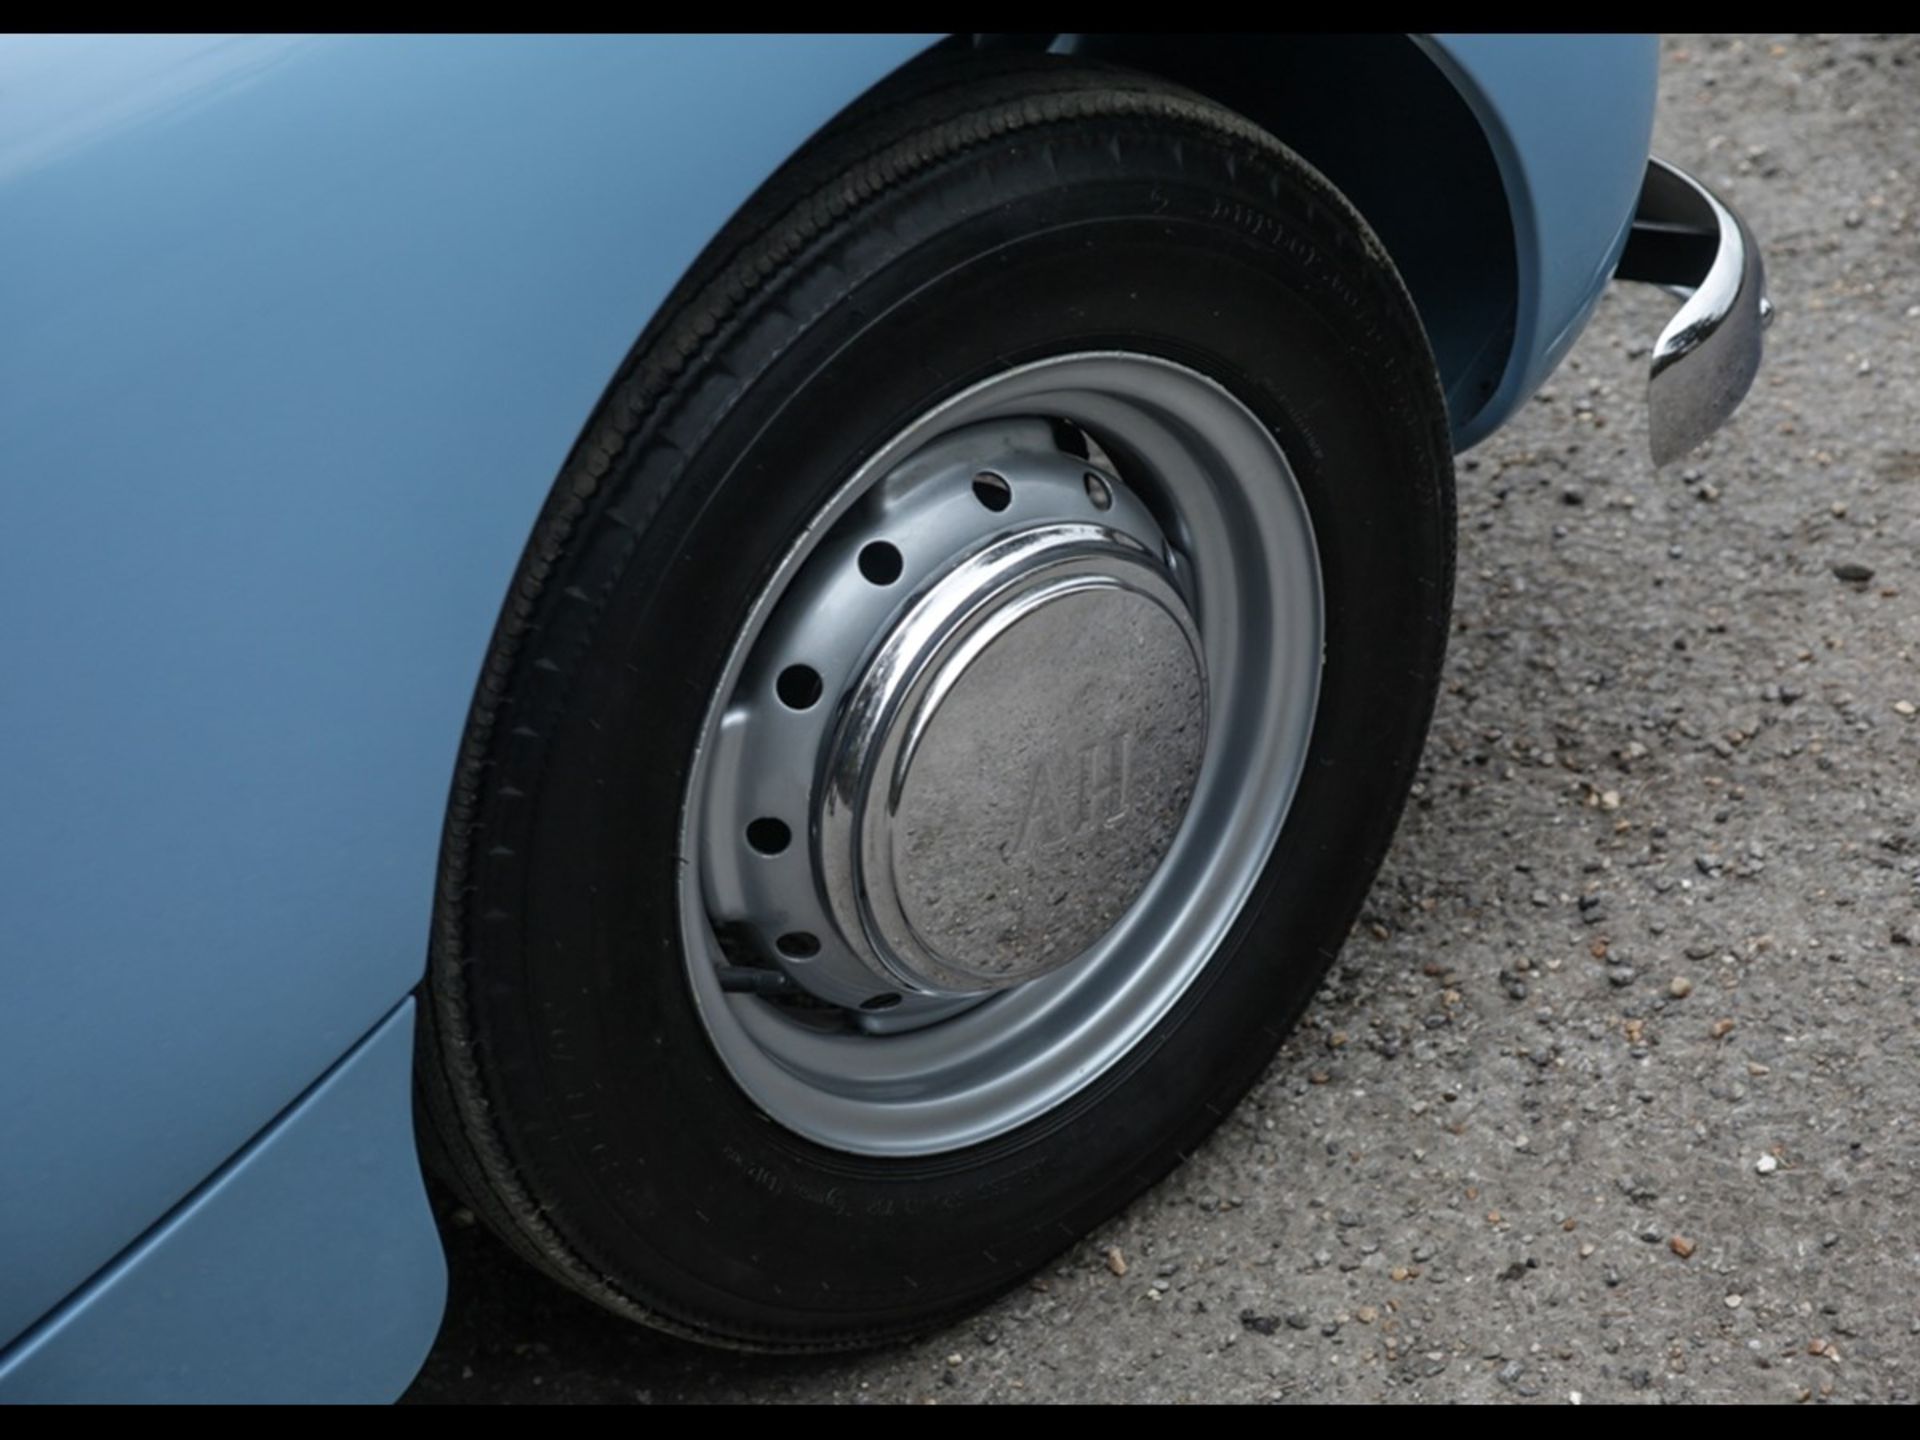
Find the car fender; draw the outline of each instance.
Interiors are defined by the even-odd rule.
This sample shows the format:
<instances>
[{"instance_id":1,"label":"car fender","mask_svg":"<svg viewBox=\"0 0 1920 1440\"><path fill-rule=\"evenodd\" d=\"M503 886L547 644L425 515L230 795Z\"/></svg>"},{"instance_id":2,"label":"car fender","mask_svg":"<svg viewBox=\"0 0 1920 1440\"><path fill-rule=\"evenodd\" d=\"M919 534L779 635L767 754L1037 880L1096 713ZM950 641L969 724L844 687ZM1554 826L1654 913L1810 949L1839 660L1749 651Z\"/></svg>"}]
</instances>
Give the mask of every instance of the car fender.
<instances>
[{"instance_id":1,"label":"car fender","mask_svg":"<svg viewBox=\"0 0 1920 1440\"><path fill-rule=\"evenodd\" d=\"M610 379L693 258L759 184L829 117L940 36L20 38L0 51L0 530L12 548L0 571L0 753L7 761L0 840L0 1083L13 1101L0 1115L0 1346L115 1265L392 1013L423 972L448 782L490 630L538 509ZM1646 157L1655 50L1645 37L1436 36L1416 41L1472 108L1498 163L1516 244L1512 340L1491 396L1456 417L1459 443L1478 440L1519 404L1571 345L1618 256Z\"/></svg>"},{"instance_id":2,"label":"car fender","mask_svg":"<svg viewBox=\"0 0 1920 1440\"><path fill-rule=\"evenodd\" d=\"M15 38L0 54L0 439L1 631L0 1074L0 1344L125 1250L386 1016L423 974L439 844L454 756L491 626L541 500L620 361L703 244L801 141L869 85L932 42L932 36L322 38Z\"/></svg>"}]
</instances>

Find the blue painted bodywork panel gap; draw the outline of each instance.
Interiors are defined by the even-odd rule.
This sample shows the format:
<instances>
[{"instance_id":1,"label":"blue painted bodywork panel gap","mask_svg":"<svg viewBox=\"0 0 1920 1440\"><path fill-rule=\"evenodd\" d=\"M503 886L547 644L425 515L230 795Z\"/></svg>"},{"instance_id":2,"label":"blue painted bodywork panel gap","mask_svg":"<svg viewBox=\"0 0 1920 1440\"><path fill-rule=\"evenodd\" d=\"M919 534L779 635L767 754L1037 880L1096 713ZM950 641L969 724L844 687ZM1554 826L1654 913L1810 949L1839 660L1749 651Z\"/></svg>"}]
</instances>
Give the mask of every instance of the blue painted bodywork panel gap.
<instances>
[{"instance_id":1,"label":"blue painted bodywork panel gap","mask_svg":"<svg viewBox=\"0 0 1920 1440\"><path fill-rule=\"evenodd\" d=\"M415 1003L409 999L206 1183L0 1356L0 1402L383 1401L397 1397L419 1367L437 1329L445 1294L445 1269L415 1154L409 1101Z\"/></svg>"}]
</instances>

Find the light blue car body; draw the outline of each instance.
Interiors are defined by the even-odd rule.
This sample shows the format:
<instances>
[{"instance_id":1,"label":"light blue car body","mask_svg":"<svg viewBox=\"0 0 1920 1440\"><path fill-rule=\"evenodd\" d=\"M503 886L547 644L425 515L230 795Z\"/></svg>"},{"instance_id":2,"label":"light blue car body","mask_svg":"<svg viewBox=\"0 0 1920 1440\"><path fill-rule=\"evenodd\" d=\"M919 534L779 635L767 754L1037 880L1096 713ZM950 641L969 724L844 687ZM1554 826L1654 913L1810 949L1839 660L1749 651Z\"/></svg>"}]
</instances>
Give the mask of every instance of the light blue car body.
<instances>
[{"instance_id":1,"label":"light blue car body","mask_svg":"<svg viewBox=\"0 0 1920 1440\"><path fill-rule=\"evenodd\" d=\"M0 1399L390 1399L411 1380L437 1328L446 1281L414 1147L408 1086L413 991L424 969L447 788L480 660L516 561L553 477L620 362L695 255L760 182L837 110L942 37L30 38L0 48L0 908ZM1491 395L1455 422L1462 447L1493 430L1565 355L1617 262L1646 163L1658 52L1650 37L1418 37L1480 124L1496 161L1514 237L1512 339Z\"/></svg>"}]
</instances>

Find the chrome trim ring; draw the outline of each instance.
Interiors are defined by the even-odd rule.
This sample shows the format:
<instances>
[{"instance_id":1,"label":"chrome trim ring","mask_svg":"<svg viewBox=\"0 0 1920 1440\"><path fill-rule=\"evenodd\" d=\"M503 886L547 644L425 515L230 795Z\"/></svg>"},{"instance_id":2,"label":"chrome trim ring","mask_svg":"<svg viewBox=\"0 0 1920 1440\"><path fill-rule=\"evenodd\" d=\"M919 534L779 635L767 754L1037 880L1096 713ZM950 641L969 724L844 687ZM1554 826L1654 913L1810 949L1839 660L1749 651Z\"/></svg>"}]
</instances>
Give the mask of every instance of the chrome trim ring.
<instances>
[{"instance_id":1,"label":"chrome trim ring","mask_svg":"<svg viewBox=\"0 0 1920 1440\"><path fill-rule=\"evenodd\" d=\"M821 1144L866 1155L933 1155L999 1136L1061 1104L1131 1051L1207 969L1267 864L1304 762L1316 703L1324 622L1318 560L1306 505L1272 433L1228 391L1199 372L1153 355L1096 351L1041 360L988 379L911 423L862 465L792 546L752 608L714 693L682 816L681 922L691 989L716 1051L742 1089L777 1122Z\"/></svg>"}]
</instances>

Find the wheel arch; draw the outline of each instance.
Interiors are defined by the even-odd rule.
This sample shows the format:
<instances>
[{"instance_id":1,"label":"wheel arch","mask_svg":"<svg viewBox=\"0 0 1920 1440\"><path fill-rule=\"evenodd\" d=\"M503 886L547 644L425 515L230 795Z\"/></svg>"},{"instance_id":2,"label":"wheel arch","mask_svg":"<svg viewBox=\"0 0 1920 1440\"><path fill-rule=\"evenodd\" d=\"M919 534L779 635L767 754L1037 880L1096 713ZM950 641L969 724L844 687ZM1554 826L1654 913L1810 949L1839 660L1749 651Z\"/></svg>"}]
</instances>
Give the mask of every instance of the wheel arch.
<instances>
[{"instance_id":1,"label":"wheel arch","mask_svg":"<svg viewBox=\"0 0 1920 1440\"><path fill-rule=\"evenodd\" d=\"M973 37L974 43L1024 43L1112 60L1173 80L1245 114L1293 148L1343 190L1370 223L1402 272L1428 332L1446 392L1456 449L1472 446L1502 424L1557 366L1584 328L1624 249L1645 170L1657 90L1659 39L1650 34L1084 35Z\"/></svg>"},{"instance_id":2,"label":"wheel arch","mask_svg":"<svg viewBox=\"0 0 1920 1440\"><path fill-rule=\"evenodd\" d=\"M1513 208L1494 145L1474 107L1424 43L1404 34L1190 35L1089 34L1051 38L1050 49L1114 61L1180 83L1246 115L1292 148L1333 182L1366 218L1392 256L1420 312L1439 367L1457 442L1476 437L1491 426L1479 423L1501 391L1515 348L1523 271Z\"/></svg>"}]
</instances>

